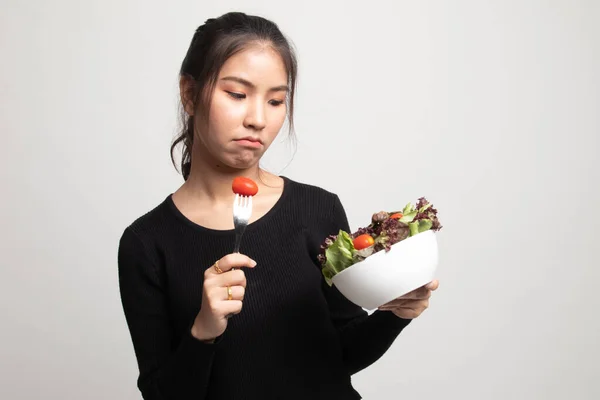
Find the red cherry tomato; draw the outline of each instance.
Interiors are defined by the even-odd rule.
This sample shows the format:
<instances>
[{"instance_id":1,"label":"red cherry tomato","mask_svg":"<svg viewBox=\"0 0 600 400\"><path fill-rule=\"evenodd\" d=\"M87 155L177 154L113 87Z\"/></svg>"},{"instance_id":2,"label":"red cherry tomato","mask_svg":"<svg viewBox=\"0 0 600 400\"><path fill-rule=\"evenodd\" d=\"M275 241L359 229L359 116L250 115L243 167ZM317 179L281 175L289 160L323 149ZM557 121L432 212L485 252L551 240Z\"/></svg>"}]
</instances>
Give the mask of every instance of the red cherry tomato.
<instances>
[{"instance_id":1,"label":"red cherry tomato","mask_svg":"<svg viewBox=\"0 0 600 400\"><path fill-rule=\"evenodd\" d=\"M356 250L361 250L366 248L369 247L374 244L374 240L371 235L367 234L362 234L357 237L353 240L353 244Z\"/></svg>"},{"instance_id":2,"label":"red cherry tomato","mask_svg":"<svg viewBox=\"0 0 600 400\"><path fill-rule=\"evenodd\" d=\"M258 191L258 187L256 183L252 180L248 178L244 177L235 177L232 184L232 189L234 193L239 194L245 196L252 196L256 195Z\"/></svg>"},{"instance_id":3,"label":"red cherry tomato","mask_svg":"<svg viewBox=\"0 0 600 400\"><path fill-rule=\"evenodd\" d=\"M403 214L401 213L395 213L391 215L390 218L397 219L399 219L403 217Z\"/></svg>"}]
</instances>

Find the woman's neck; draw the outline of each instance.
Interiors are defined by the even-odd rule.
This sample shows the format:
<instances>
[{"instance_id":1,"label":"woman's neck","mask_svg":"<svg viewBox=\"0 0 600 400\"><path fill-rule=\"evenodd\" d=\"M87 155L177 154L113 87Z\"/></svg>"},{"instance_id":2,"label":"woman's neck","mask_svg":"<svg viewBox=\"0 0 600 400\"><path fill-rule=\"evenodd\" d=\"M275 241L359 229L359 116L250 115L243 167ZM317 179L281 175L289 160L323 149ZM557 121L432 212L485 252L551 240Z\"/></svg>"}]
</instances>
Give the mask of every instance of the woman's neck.
<instances>
[{"instance_id":1,"label":"woman's neck","mask_svg":"<svg viewBox=\"0 0 600 400\"><path fill-rule=\"evenodd\" d=\"M224 164L199 147L194 147L193 152L193 160L189 175L186 181L178 191L190 200L197 202L214 205L225 202L227 203L231 202L232 190L232 182L235 177L242 176L252 179L260 186L261 182L260 178L267 174L261 172L258 163L247 169L232 168Z\"/></svg>"},{"instance_id":2,"label":"woman's neck","mask_svg":"<svg viewBox=\"0 0 600 400\"><path fill-rule=\"evenodd\" d=\"M282 178L260 169L258 163L250 168L244 169L235 169L219 163L208 155L194 156L189 175L185 183L173 194L172 199L179 210L189 219L198 224L216 229L224 229L229 228L232 221L231 217L233 196L232 187L232 182L235 177L242 176L255 180L259 188L259 192L253 201L253 211L252 220L256 220L270 210L283 193L284 183Z\"/></svg>"},{"instance_id":3,"label":"woman's neck","mask_svg":"<svg viewBox=\"0 0 600 400\"><path fill-rule=\"evenodd\" d=\"M192 164L188 178L181 188L188 195L196 199L204 202L217 203L225 201L231 201L232 191L232 182L235 177L242 176L252 179L258 183L260 171L258 165L246 170L237 169L221 166L212 166L200 165L204 163L200 162Z\"/></svg>"}]
</instances>

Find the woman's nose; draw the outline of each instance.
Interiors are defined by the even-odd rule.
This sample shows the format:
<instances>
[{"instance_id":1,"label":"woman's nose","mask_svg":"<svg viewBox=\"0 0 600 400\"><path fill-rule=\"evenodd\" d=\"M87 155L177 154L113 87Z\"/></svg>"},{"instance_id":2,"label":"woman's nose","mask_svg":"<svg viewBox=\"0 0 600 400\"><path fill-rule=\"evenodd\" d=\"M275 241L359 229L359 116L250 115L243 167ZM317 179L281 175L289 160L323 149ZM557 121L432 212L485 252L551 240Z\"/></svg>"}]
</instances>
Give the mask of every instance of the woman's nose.
<instances>
[{"instance_id":1,"label":"woman's nose","mask_svg":"<svg viewBox=\"0 0 600 400\"><path fill-rule=\"evenodd\" d=\"M260 130L264 129L266 124L265 109L264 105L261 104L257 101L248 108L244 123L245 127L249 129Z\"/></svg>"}]
</instances>

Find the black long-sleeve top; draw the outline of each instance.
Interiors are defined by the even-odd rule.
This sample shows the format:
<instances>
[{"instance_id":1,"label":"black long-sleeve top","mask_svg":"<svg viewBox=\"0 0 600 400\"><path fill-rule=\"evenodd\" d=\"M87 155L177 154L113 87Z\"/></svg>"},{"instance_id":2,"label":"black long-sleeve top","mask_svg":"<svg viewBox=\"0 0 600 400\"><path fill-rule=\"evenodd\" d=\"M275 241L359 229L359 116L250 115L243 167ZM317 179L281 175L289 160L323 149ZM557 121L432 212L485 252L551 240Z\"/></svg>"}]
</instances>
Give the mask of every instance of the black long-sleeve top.
<instances>
[{"instance_id":1,"label":"black long-sleeve top","mask_svg":"<svg viewBox=\"0 0 600 400\"><path fill-rule=\"evenodd\" d=\"M317 259L320 245L329 234L336 234L340 228L350 232L346 215L338 196L321 188L282 177L284 181L283 193L272 209L246 229L240 251L256 261L256 268L245 269L247 284L242 312L229 319L226 331L213 344L200 341L191 336L191 327L201 305L204 272L219 258L232 252L235 235L234 230L214 230L199 225L189 220L177 209L170 196L153 209L125 228L118 248L118 267L121 299L139 368L138 386L145 400L282 399L325 399L330 400L361 399L360 394L351 386L351 375L369 366L381 357L410 320L401 319L388 311L376 311L370 315L343 297L336 288L325 283Z\"/></svg>"}]
</instances>

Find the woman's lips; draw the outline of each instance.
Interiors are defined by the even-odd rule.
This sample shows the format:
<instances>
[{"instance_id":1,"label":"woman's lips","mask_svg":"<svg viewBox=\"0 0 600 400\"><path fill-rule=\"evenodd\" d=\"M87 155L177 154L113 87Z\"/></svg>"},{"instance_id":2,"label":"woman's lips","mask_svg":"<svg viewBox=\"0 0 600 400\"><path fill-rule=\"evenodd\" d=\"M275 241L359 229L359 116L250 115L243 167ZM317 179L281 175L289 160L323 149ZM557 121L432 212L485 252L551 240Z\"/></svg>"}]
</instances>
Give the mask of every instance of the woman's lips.
<instances>
[{"instance_id":1,"label":"woman's lips","mask_svg":"<svg viewBox=\"0 0 600 400\"><path fill-rule=\"evenodd\" d=\"M262 146L262 144L258 139L250 138L241 138L243 139L239 139L235 140L235 142L244 147L258 148Z\"/></svg>"}]
</instances>

